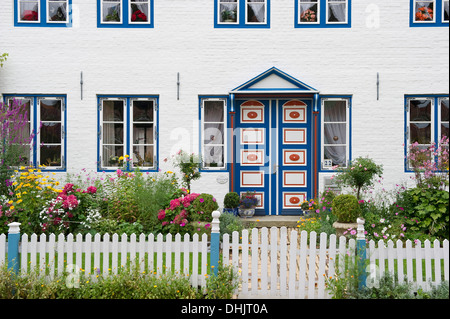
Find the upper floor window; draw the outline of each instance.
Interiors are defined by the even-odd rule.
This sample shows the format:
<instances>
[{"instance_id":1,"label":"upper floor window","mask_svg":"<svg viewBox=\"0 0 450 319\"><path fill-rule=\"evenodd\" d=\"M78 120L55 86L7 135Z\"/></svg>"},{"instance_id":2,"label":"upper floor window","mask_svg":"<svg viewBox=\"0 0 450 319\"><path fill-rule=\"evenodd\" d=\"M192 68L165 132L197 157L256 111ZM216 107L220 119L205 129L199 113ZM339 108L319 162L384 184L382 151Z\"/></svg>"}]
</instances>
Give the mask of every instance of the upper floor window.
<instances>
[{"instance_id":1,"label":"upper floor window","mask_svg":"<svg viewBox=\"0 0 450 319\"><path fill-rule=\"evenodd\" d=\"M235 27L239 28L252 27L263 27L267 28L271 25L269 24L270 14L270 0L215 0L215 27Z\"/></svg>"},{"instance_id":2,"label":"upper floor window","mask_svg":"<svg viewBox=\"0 0 450 319\"><path fill-rule=\"evenodd\" d=\"M98 27L149 27L149 28L153 27L153 0L97 0L98 8Z\"/></svg>"},{"instance_id":3,"label":"upper floor window","mask_svg":"<svg viewBox=\"0 0 450 319\"><path fill-rule=\"evenodd\" d=\"M411 0L410 8L411 14L410 26L415 27L448 26L449 20L449 0L431 0L425 1Z\"/></svg>"},{"instance_id":4,"label":"upper floor window","mask_svg":"<svg viewBox=\"0 0 450 319\"><path fill-rule=\"evenodd\" d=\"M295 4L295 27L351 27L351 0L296 0Z\"/></svg>"},{"instance_id":5,"label":"upper floor window","mask_svg":"<svg viewBox=\"0 0 450 319\"><path fill-rule=\"evenodd\" d=\"M65 159L66 140L65 136L66 118L66 96L37 96L25 95L23 96L6 96L6 101L10 106L15 101L24 106L25 113L27 114L26 120L26 125L24 125L22 134L30 134L33 132L38 132L34 136L30 144L23 148L23 154L21 154L21 165L30 167L36 167L42 165L51 170L64 170L66 166Z\"/></svg>"},{"instance_id":6,"label":"upper floor window","mask_svg":"<svg viewBox=\"0 0 450 319\"><path fill-rule=\"evenodd\" d=\"M350 98L336 98L326 98L322 99L322 143L321 141L322 149L322 169L330 169L336 166L342 167L346 167L350 156L350 129L349 125L350 113Z\"/></svg>"},{"instance_id":7,"label":"upper floor window","mask_svg":"<svg viewBox=\"0 0 450 319\"><path fill-rule=\"evenodd\" d=\"M138 167L143 170L157 170L158 165L157 156L158 150L157 143L158 139L157 122L157 99L150 97L99 97L99 170L112 170L120 168L132 169Z\"/></svg>"},{"instance_id":8,"label":"upper floor window","mask_svg":"<svg viewBox=\"0 0 450 319\"><path fill-rule=\"evenodd\" d=\"M71 26L71 12L72 0L15 0L14 4L15 8L15 26L28 26L51 27L66 27Z\"/></svg>"}]
</instances>

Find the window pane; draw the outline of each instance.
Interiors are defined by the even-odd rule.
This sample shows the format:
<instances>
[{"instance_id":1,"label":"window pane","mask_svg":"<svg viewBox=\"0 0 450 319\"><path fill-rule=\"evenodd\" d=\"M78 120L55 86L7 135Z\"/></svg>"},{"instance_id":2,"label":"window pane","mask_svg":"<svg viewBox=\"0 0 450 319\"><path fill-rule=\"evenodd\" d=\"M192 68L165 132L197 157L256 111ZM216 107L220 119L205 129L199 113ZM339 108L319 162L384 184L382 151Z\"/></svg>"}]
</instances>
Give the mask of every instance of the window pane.
<instances>
[{"instance_id":1,"label":"window pane","mask_svg":"<svg viewBox=\"0 0 450 319\"><path fill-rule=\"evenodd\" d=\"M204 104L204 117L205 117L204 121L207 122L224 122L224 102L222 101L205 101Z\"/></svg>"},{"instance_id":2,"label":"window pane","mask_svg":"<svg viewBox=\"0 0 450 319\"><path fill-rule=\"evenodd\" d=\"M119 165L119 158L124 155L124 150L123 146L103 146L103 150L102 165L108 167L118 167Z\"/></svg>"},{"instance_id":3,"label":"window pane","mask_svg":"<svg viewBox=\"0 0 450 319\"><path fill-rule=\"evenodd\" d=\"M68 14L67 13L67 0L49 0L48 5L48 20L51 21L56 22L61 21L66 22Z\"/></svg>"},{"instance_id":4,"label":"window pane","mask_svg":"<svg viewBox=\"0 0 450 319\"><path fill-rule=\"evenodd\" d=\"M337 165L343 167L347 166L346 150L346 146L325 146L324 149L324 159L327 160L332 160L332 166L336 166Z\"/></svg>"},{"instance_id":5,"label":"window pane","mask_svg":"<svg viewBox=\"0 0 450 319\"><path fill-rule=\"evenodd\" d=\"M449 120L449 99L444 99L442 100L441 101L441 121L445 121L448 122Z\"/></svg>"},{"instance_id":6,"label":"window pane","mask_svg":"<svg viewBox=\"0 0 450 319\"><path fill-rule=\"evenodd\" d=\"M223 167L224 165L224 147L222 146L206 146L204 150L203 159L205 167Z\"/></svg>"},{"instance_id":7,"label":"window pane","mask_svg":"<svg viewBox=\"0 0 450 319\"><path fill-rule=\"evenodd\" d=\"M247 0L248 4L247 5L247 22L252 23L264 23L265 21L266 8L265 5L265 0Z\"/></svg>"},{"instance_id":8,"label":"window pane","mask_svg":"<svg viewBox=\"0 0 450 319\"><path fill-rule=\"evenodd\" d=\"M237 22L238 11L238 7L237 0L220 0L219 11L220 16L219 17L219 21L221 22L225 22L232 23Z\"/></svg>"},{"instance_id":9,"label":"window pane","mask_svg":"<svg viewBox=\"0 0 450 319\"><path fill-rule=\"evenodd\" d=\"M62 100L58 99L59 100L43 99L41 100L40 101L40 111L41 121L61 121Z\"/></svg>"},{"instance_id":10,"label":"window pane","mask_svg":"<svg viewBox=\"0 0 450 319\"><path fill-rule=\"evenodd\" d=\"M136 144L152 144L154 143L153 124L135 124L133 127L133 139L134 139L133 143Z\"/></svg>"},{"instance_id":11,"label":"window pane","mask_svg":"<svg viewBox=\"0 0 450 319\"><path fill-rule=\"evenodd\" d=\"M19 2L20 18L21 21L39 21L39 9L38 0L23 0Z\"/></svg>"},{"instance_id":12,"label":"window pane","mask_svg":"<svg viewBox=\"0 0 450 319\"><path fill-rule=\"evenodd\" d=\"M120 22L121 20L121 4L119 0L103 0L102 11L103 9L103 17L102 15L103 22Z\"/></svg>"},{"instance_id":13,"label":"window pane","mask_svg":"<svg viewBox=\"0 0 450 319\"><path fill-rule=\"evenodd\" d=\"M432 1L416 1L415 10L415 21L419 22L424 21L433 21L434 19L434 2Z\"/></svg>"},{"instance_id":14,"label":"window pane","mask_svg":"<svg viewBox=\"0 0 450 319\"><path fill-rule=\"evenodd\" d=\"M107 123L106 122L103 126L103 144L123 144L124 140L124 133L123 124Z\"/></svg>"},{"instance_id":15,"label":"window pane","mask_svg":"<svg viewBox=\"0 0 450 319\"><path fill-rule=\"evenodd\" d=\"M410 143L414 143L417 142L420 144L430 144L431 142L431 124L423 123L410 123Z\"/></svg>"},{"instance_id":16,"label":"window pane","mask_svg":"<svg viewBox=\"0 0 450 319\"><path fill-rule=\"evenodd\" d=\"M149 21L148 17L149 17L150 6L149 5L149 0L130 0L131 10L131 23L147 22Z\"/></svg>"},{"instance_id":17,"label":"window pane","mask_svg":"<svg viewBox=\"0 0 450 319\"><path fill-rule=\"evenodd\" d=\"M124 102L122 101L103 101L103 121L122 122L123 122L124 118Z\"/></svg>"},{"instance_id":18,"label":"window pane","mask_svg":"<svg viewBox=\"0 0 450 319\"><path fill-rule=\"evenodd\" d=\"M15 106L17 107L20 106L20 114L22 115L20 119L21 121L22 119L25 121L30 121L30 114L31 100L29 99L9 99L8 104L10 107Z\"/></svg>"},{"instance_id":19,"label":"window pane","mask_svg":"<svg viewBox=\"0 0 450 319\"><path fill-rule=\"evenodd\" d=\"M153 109L153 101L135 101L137 100L133 101L133 121L136 122L153 122L153 118L154 114Z\"/></svg>"},{"instance_id":20,"label":"window pane","mask_svg":"<svg viewBox=\"0 0 450 319\"><path fill-rule=\"evenodd\" d=\"M450 9L450 4L449 6L450 1L444 1L443 4L443 20L447 22L449 21Z\"/></svg>"},{"instance_id":21,"label":"window pane","mask_svg":"<svg viewBox=\"0 0 450 319\"><path fill-rule=\"evenodd\" d=\"M346 124L329 124L325 123L324 126L324 144L346 144Z\"/></svg>"},{"instance_id":22,"label":"window pane","mask_svg":"<svg viewBox=\"0 0 450 319\"><path fill-rule=\"evenodd\" d=\"M62 135L61 132L61 123L43 123L41 128L40 129L40 142L46 144L60 144Z\"/></svg>"},{"instance_id":23,"label":"window pane","mask_svg":"<svg viewBox=\"0 0 450 319\"><path fill-rule=\"evenodd\" d=\"M41 165L52 166L61 166L61 145L45 145L40 147L40 163Z\"/></svg>"},{"instance_id":24,"label":"window pane","mask_svg":"<svg viewBox=\"0 0 450 319\"><path fill-rule=\"evenodd\" d=\"M134 167L135 166L144 167L153 167L154 155L154 146L134 146L133 149L133 154L132 158Z\"/></svg>"},{"instance_id":25,"label":"window pane","mask_svg":"<svg viewBox=\"0 0 450 319\"><path fill-rule=\"evenodd\" d=\"M346 118L347 102L345 101L325 101L324 104L324 122L346 122Z\"/></svg>"},{"instance_id":26,"label":"window pane","mask_svg":"<svg viewBox=\"0 0 450 319\"><path fill-rule=\"evenodd\" d=\"M300 0L300 22L317 22L318 20L318 4L317 0Z\"/></svg>"},{"instance_id":27,"label":"window pane","mask_svg":"<svg viewBox=\"0 0 450 319\"><path fill-rule=\"evenodd\" d=\"M423 121L427 122L431 121L431 107L432 105L431 100L411 100L410 103L410 121Z\"/></svg>"},{"instance_id":28,"label":"window pane","mask_svg":"<svg viewBox=\"0 0 450 319\"><path fill-rule=\"evenodd\" d=\"M328 22L346 22L347 18L347 7L346 0L328 0Z\"/></svg>"},{"instance_id":29,"label":"window pane","mask_svg":"<svg viewBox=\"0 0 450 319\"><path fill-rule=\"evenodd\" d=\"M449 123L448 122L446 123L442 123L441 126L441 134L440 138L441 140L444 136L446 137L450 137Z\"/></svg>"},{"instance_id":30,"label":"window pane","mask_svg":"<svg viewBox=\"0 0 450 319\"><path fill-rule=\"evenodd\" d=\"M224 142L224 125L222 124L205 124L204 127L204 144L223 144Z\"/></svg>"}]
</instances>

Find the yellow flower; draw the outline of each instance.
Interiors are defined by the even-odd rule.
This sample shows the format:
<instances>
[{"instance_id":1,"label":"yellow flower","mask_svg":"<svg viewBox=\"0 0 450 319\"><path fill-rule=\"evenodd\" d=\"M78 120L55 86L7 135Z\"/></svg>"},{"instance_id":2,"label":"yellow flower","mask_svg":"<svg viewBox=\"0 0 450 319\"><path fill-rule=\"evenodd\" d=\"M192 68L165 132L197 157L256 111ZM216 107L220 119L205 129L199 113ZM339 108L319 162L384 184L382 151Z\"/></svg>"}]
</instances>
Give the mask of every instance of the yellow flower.
<instances>
[{"instance_id":1,"label":"yellow flower","mask_svg":"<svg viewBox=\"0 0 450 319\"><path fill-rule=\"evenodd\" d=\"M10 206L9 210L14 210L14 206Z\"/></svg>"},{"instance_id":2,"label":"yellow flower","mask_svg":"<svg viewBox=\"0 0 450 319\"><path fill-rule=\"evenodd\" d=\"M120 158L119 156L119 161L123 161L124 157L122 155Z\"/></svg>"},{"instance_id":3,"label":"yellow flower","mask_svg":"<svg viewBox=\"0 0 450 319\"><path fill-rule=\"evenodd\" d=\"M17 202L17 204L20 204L22 201L20 198Z\"/></svg>"},{"instance_id":4,"label":"yellow flower","mask_svg":"<svg viewBox=\"0 0 450 319\"><path fill-rule=\"evenodd\" d=\"M125 155L125 158L129 158L129 155Z\"/></svg>"}]
</instances>

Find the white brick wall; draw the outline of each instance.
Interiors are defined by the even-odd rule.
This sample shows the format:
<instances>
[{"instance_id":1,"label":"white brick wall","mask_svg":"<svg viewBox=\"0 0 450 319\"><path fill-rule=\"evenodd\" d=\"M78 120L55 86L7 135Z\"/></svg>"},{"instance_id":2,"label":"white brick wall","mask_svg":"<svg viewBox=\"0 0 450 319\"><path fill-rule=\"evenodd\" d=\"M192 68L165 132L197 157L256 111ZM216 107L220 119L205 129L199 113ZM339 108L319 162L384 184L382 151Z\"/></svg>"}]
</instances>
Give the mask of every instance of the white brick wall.
<instances>
[{"instance_id":1,"label":"white brick wall","mask_svg":"<svg viewBox=\"0 0 450 319\"><path fill-rule=\"evenodd\" d=\"M97 6L95 0L73 0L74 24L72 28L45 28L13 27L13 0L0 0L0 52L9 52L9 58L0 73L0 93L67 94L68 117L67 138L68 172L76 172L83 168L96 170L97 150L97 94L156 94L160 96L160 163L183 143L186 150L198 151L198 96L205 94L227 94L230 90L271 67L275 66L319 90L323 94L353 94L352 120L353 140L352 149L354 157L367 155L384 164L386 185L392 185L407 177L403 172L404 94L448 93L449 81L449 28L409 28L409 1L387 1L377 8L378 1L364 0L353 0L352 29L294 29L294 0L271 0L271 29L214 29L213 0L155 0L155 29L97 29ZM221 173L204 173L202 179L194 184L196 191L213 192L220 200L228 190L228 184L218 184L216 178ZM371 28L367 24L376 9L380 9L380 26ZM380 101L376 100L376 72L380 73ZM80 100L80 71L84 74L84 99ZM181 77L180 100L177 100L177 71Z\"/></svg>"}]
</instances>

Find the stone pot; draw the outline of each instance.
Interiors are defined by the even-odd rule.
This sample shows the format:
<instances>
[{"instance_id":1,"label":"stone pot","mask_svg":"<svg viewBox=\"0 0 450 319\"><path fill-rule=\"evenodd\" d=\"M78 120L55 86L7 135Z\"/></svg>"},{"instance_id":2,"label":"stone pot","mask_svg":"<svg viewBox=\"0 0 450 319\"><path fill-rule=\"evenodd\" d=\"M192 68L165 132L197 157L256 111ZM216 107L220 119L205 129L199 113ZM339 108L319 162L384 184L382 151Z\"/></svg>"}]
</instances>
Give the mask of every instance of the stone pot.
<instances>
[{"instance_id":1,"label":"stone pot","mask_svg":"<svg viewBox=\"0 0 450 319\"><path fill-rule=\"evenodd\" d=\"M254 216L255 212L255 208L239 208L239 216L245 218L250 218Z\"/></svg>"},{"instance_id":2,"label":"stone pot","mask_svg":"<svg viewBox=\"0 0 450 319\"><path fill-rule=\"evenodd\" d=\"M332 226L336 229L336 237L345 236L344 233L345 232L350 228L354 229L356 232L358 225L357 223L348 223L334 222Z\"/></svg>"}]
</instances>

